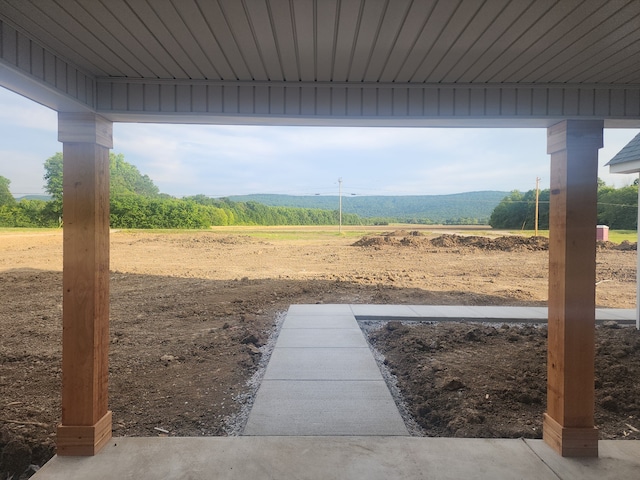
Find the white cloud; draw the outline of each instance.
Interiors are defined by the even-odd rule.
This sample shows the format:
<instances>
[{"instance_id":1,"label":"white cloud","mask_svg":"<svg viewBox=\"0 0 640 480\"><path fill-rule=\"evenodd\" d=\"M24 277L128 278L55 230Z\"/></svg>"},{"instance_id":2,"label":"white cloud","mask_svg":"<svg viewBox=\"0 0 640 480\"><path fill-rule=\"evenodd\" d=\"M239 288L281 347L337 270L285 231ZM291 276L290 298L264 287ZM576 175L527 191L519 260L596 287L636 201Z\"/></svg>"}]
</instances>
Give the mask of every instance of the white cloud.
<instances>
[{"instance_id":1,"label":"white cloud","mask_svg":"<svg viewBox=\"0 0 640 480\"><path fill-rule=\"evenodd\" d=\"M548 186L549 160L546 150L546 131L542 129L455 129L280 127L175 125L116 125L116 151L122 151L157 182L163 190L173 194L191 194L200 192L219 195L262 192L295 193L335 193L337 178L341 176L359 194L387 193L396 194L454 193L462 191L491 189L504 190L533 188L537 176L542 177L542 187ZM609 150L620 149L634 134L628 132L622 135L607 135Z\"/></svg>"},{"instance_id":2,"label":"white cloud","mask_svg":"<svg viewBox=\"0 0 640 480\"><path fill-rule=\"evenodd\" d=\"M453 193L474 190L528 190L534 187L536 176L541 177L543 189L549 186L549 158L546 152L546 129L441 129L394 128L282 127L140 124L114 124L114 150L151 177L162 191L175 195L205 194L224 195L250 193L337 194L337 178L343 177L345 192L361 194L420 194ZM12 191L42 192L42 162L62 147L57 141L57 120L56 113L0 88L0 174L12 179ZM600 152L600 176L607 182L619 186L631 183L636 176L612 175L602 166L636 134L638 130L605 130L605 146Z\"/></svg>"},{"instance_id":3,"label":"white cloud","mask_svg":"<svg viewBox=\"0 0 640 480\"><path fill-rule=\"evenodd\" d=\"M43 181L44 170L43 166L44 160L39 154L16 150L0 150L0 175L6 177L11 181L10 188L11 192L15 195L20 196L28 194L39 194L43 193L44 179Z\"/></svg>"},{"instance_id":4,"label":"white cloud","mask_svg":"<svg viewBox=\"0 0 640 480\"><path fill-rule=\"evenodd\" d=\"M57 116L56 112L1 87L0 88L0 120L0 125L6 124L25 128L57 133Z\"/></svg>"},{"instance_id":5,"label":"white cloud","mask_svg":"<svg viewBox=\"0 0 640 480\"><path fill-rule=\"evenodd\" d=\"M56 113L47 108L30 101L5 89L0 88L0 174L11 181L10 189L15 195L34 194L43 194L44 175L43 162L50 156L61 150L61 146L57 141L57 117Z\"/></svg>"}]
</instances>

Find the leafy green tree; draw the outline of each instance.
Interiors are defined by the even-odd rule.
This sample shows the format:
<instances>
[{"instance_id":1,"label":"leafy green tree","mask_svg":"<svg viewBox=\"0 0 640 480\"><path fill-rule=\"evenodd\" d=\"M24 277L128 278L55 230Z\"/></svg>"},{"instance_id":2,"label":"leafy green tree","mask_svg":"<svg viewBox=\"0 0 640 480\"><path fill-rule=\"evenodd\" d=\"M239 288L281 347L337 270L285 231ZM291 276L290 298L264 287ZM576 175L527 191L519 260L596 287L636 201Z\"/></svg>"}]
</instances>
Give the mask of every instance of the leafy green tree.
<instances>
[{"instance_id":1,"label":"leafy green tree","mask_svg":"<svg viewBox=\"0 0 640 480\"><path fill-rule=\"evenodd\" d=\"M606 225L613 229L637 229L638 186L633 185L617 189L610 187L601 188L598 192L598 223Z\"/></svg>"},{"instance_id":2,"label":"leafy green tree","mask_svg":"<svg viewBox=\"0 0 640 480\"><path fill-rule=\"evenodd\" d=\"M112 196L117 195L129 195L134 194L149 197L155 197L159 195L159 189L147 175L142 175L136 167L124 160L124 155L120 154L110 153L110 192ZM62 200L63 190L63 154L59 152L54 155L45 161L45 189L55 200Z\"/></svg>"},{"instance_id":3,"label":"leafy green tree","mask_svg":"<svg viewBox=\"0 0 640 480\"><path fill-rule=\"evenodd\" d=\"M13 216L13 209L5 205L0 205L0 227L14 227Z\"/></svg>"},{"instance_id":4,"label":"leafy green tree","mask_svg":"<svg viewBox=\"0 0 640 480\"><path fill-rule=\"evenodd\" d=\"M526 213L527 209L523 194L519 190L514 190L498 204L492 212L488 223L494 228L498 228L502 229L509 228L517 228L526 222Z\"/></svg>"},{"instance_id":5,"label":"leafy green tree","mask_svg":"<svg viewBox=\"0 0 640 480\"><path fill-rule=\"evenodd\" d=\"M597 195L598 207L598 223L606 225L613 229L623 229L632 230L637 228L638 196L638 185L633 185L617 189L606 185L599 178ZM495 228L509 229L524 228L529 229L533 228L535 212L535 190L531 190L523 194L515 190L508 196L504 198L491 214L490 225ZM547 230L549 223L549 212L550 190L540 190L539 207L539 227Z\"/></svg>"},{"instance_id":6,"label":"leafy green tree","mask_svg":"<svg viewBox=\"0 0 640 480\"><path fill-rule=\"evenodd\" d=\"M110 189L111 195L116 195L135 194L147 197L157 197L159 194L159 189L153 182L148 175L141 174L137 167L125 161L123 154L118 154L110 153Z\"/></svg>"},{"instance_id":7,"label":"leafy green tree","mask_svg":"<svg viewBox=\"0 0 640 480\"><path fill-rule=\"evenodd\" d=\"M52 196L52 200L49 205L49 209L53 218L61 219L62 215L63 180L63 157L61 152L58 152L46 160L44 164L45 173L44 177L45 183L45 191Z\"/></svg>"},{"instance_id":8,"label":"leafy green tree","mask_svg":"<svg viewBox=\"0 0 640 480\"><path fill-rule=\"evenodd\" d=\"M123 155L110 154L110 225L116 228L207 228L213 225L279 225L338 224L338 210L328 210L279 206L270 207L256 201L234 202L227 199L215 199L200 195L179 199L160 193L158 189L147 175L142 175L136 167L126 162ZM56 154L45 162L47 190L54 198L48 205L61 204L62 194L62 154ZM343 224L358 224L363 223L358 215L343 213ZM18 218L9 212L6 220L0 220L12 223L24 223L22 217ZM43 218L48 219L45 214L53 212L43 209Z\"/></svg>"},{"instance_id":9,"label":"leafy green tree","mask_svg":"<svg viewBox=\"0 0 640 480\"><path fill-rule=\"evenodd\" d=\"M493 228L508 229L533 229L535 225L535 190L531 190L523 194L515 189L497 205L490 216L489 223ZM549 203L550 191L548 189L539 191L539 207L538 226L542 229L547 229L549 224Z\"/></svg>"},{"instance_id":10,"label":"leafy green tree","mask_svg":"<svg viewBox=\"0 0 640 480\"><path fill-rule=\"evenodd\" d=\"M599 177L597 179L597 187L599 191L601 188L606 187L606 183Z\"/></svg>"},{"instance_id":11,"label":"leafy green tree","mask_svg":"<svg viewBox=\"0 0 640 480\"><path fill-rule=\"evenodd\" d=\"M112 209L114 202L120 207L127 202L120 197L142 196L149 198L160 197L158 188L147 175L142 175L137 168L124 160L125 155L110 153L110 190ZM45 189L53 198L50 208L52 215L57 218L62 214L63 180L63 154L59 152L45 161ZM136 208L128 217L137 217L139 212ZM112 220L115 215L111 214ZM135 202L129 205L134 206Z\"/></svg>"},{"instance_id":12,"label":"leafy green tree","mask_svg":"<svg viewBox=\"0 0 640 480\"><path fill-rule=\"evenodd\" d=\"M4 205L0 206L0 226L7 227L52 227L57 226L57 222L53 218L50 211L48 209L48 205L52 202L47 202L40 200L22 200L13 205Z\"/></svg>"},{"instance_id":13,"label":"leafy green tree","mask_svg":"<svg viewBox=\"0 0 640 480\"><path fill-rule=\"evenodd\" d=\"M0 226L7 227L45 227L54 226L53 217L48 209L49 202L38 200L28 200L24 199L18 202L14 198L9 189L10 182L7 178L0 176Z\"/></svg>"},{"instance_id":14,"label":"leafy green tree","mask_svg":"<svg viewBox=\"0 0 640 480\"><path fill-rule=\"evenodd\" d=\"M3 205L11 206L15 205L16 201L10 191L9 186L11 182L7 177L0 176L0 206L5 206Z\"/></svg>"},{"instance_id":15,"label":"leafy green tree","mask_svg":"<svg viewBox=\"0 0 640 480\"><path fill-rule=\"evenodd\" d=\"M63 193L63 157L61 152L57 152L56 154L46 160L44 165L45 173L44 177L45 183L45 191L54 198L53 199L61 202Z\"/></svg>"}]
</instances>

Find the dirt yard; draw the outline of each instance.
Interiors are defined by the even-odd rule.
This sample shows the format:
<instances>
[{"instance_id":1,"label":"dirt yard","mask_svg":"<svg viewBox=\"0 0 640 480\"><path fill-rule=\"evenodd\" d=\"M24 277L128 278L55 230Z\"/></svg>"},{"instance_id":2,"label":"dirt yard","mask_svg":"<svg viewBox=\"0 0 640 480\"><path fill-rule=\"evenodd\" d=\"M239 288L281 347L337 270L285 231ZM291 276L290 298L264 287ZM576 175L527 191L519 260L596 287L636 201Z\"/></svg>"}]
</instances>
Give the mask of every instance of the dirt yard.
<instances>
[{"instance_id":1,"label":"dirt yard","mask_svg":"<svg viewBox=\"0 0 640 480\"><path fill-rule=\"evenodd\" d=\"M432 229L392 232L388 233L345 230L343 234L301 228L241 229L186 233L145 233L120 231L112 233L111 288L110 407L113 412L115 436L179 436L230 435L238 433L256 386L248 382L257 370L267 342L283 312L293 303L451 304L470 305L546 305L548 253L545 240L510 237L468 239ZM546 328L463 324L403 325L395 322L370 333L371 343L386 356L387 367L396 375L409 410L426 435L539 437L544 407ZM0 232L0 479L27 471L25 477L54 453L55 427L60 417L62 232ZM597 419L603 438L640 438L640 335L632 328L598 328ZM599 247L597 271L597 304L602 307L635 308L635 245ZM482 237L487 232L468 232Z\"/></svg>"}]
</instances>

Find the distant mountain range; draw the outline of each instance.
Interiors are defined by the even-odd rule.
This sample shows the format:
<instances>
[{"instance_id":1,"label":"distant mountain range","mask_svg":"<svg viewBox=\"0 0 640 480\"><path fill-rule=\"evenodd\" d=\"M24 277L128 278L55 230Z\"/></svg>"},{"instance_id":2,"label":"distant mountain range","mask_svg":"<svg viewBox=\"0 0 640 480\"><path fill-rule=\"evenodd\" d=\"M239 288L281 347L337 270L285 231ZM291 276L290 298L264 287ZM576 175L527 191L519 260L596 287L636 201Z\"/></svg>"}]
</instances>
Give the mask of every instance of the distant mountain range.
<instances>
[{"instance_id":1,"label":"distant mountain range","mask_svg":"<svg viewBox=\"0 0 640 480\"><path fill-rule=\"evenodd\" d=\"M48 201L52 200L52 196L43 194L42 195L34 194L30 195L25 195L17 197L15 197L17 201L26 200L37 200Z\"/></svg>"},{"instance_id":2,"label":"distant mountain range","mask_svg":"<svg viewBox=\"0 0 640 480\"><path fill-rule=\"evenodd\" d=\"M480 191L446 195L377 196L362 196L342 195L342 209L344 213L354 213L366 218L379 218L408 221L413 220L428 219L433 222L440 223L460 219L477 219L479 223L486 223L493 210L509 193L501 191ZM251 201L270 206L277 206L311 208L316 208L328 210L339 210L339 196L299 196L268 194L251 194L226 197L235 202L247 202Z\"/></svg>"}]
</instances>

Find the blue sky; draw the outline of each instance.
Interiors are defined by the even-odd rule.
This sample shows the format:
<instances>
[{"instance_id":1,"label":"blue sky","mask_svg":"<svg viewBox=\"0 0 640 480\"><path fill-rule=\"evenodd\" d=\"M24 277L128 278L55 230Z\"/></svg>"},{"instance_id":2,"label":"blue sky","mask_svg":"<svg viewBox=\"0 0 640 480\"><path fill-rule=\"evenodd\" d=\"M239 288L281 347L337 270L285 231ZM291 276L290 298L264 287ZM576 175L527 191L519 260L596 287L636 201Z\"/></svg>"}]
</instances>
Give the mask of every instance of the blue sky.
<instances>
[{"instance_id":1,"label":"blue sky","mask_svg":"<svg viewBox=\"0 0 640 480\"><path fill-rule=\"evenodd\" d=\"M338 194L338 178L343 178L343 192L347 194L370 195L402 195L445 194L483 190L529 190L535 188L535 178L540 176L542 189L549 186L549 158L546 152L546 129L433 129L393 128L275 127L136 124L114 124L114 152L124 154L126 160L151 177L162 192L177 196L201 193L212 196L259 193L304 194ZM57 117L54 112L0 87L0 175L10 179L12 192L17 195L43 193L43 162L63 147L57 140ZM636 175L610 175L603 165L639 132L634 129L605 129L604 147L600 152L600 175L607 183L618 187L631 184Z\"/></svg>"}]
</instances>

